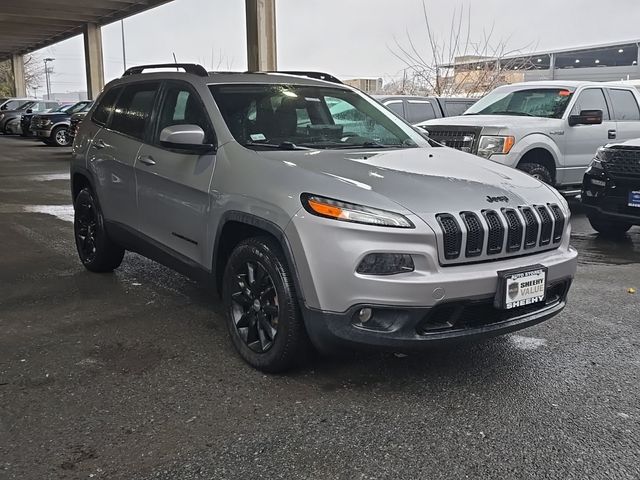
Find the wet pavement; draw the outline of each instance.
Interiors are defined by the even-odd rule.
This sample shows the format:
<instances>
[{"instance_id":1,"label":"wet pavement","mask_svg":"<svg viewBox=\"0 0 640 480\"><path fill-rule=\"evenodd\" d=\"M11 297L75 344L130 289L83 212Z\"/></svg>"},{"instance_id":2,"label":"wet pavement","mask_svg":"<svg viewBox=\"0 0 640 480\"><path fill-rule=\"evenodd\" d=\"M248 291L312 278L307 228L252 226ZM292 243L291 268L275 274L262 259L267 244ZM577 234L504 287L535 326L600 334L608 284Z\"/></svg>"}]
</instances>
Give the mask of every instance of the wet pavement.
<instances>
[{"instance_id":1,"label":"wet pavement","mask_svg":"<svg viewBox=\"0 0 640 480\"><path fill-rule=\"evenodd\" d=\"M267 376L247 367L233 351L220 316L220 306L214 293L182 276L131 253L114 275L89 274L77 261L73 243L68 178L69 150L42 146L35 140L0 137L0 479L106 478L111 479L323 478L332 479L411 478L436 479L640 479L640 293L629 294L629 288L640 288L640 228L634 228L622 242L599 239L575 205L573 243L580 252L580 265L567 308L560 316L535 327L483 343L406 357L387 354L356 354L338 359L319 358L289 375Z\"/></svg>"}]
</instances>

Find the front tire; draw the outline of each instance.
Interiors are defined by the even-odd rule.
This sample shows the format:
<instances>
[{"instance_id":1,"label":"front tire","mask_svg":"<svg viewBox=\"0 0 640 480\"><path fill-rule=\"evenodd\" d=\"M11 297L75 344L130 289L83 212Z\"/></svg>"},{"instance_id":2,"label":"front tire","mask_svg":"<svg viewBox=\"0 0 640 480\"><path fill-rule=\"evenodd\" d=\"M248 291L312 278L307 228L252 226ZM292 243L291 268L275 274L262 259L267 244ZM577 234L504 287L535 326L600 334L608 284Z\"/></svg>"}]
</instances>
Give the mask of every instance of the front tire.
<instances>
[{"instance_id":1,"label":"front tire","mask_svg":"<svg viewBox=\"0 0 640 480\"><path fill-rule=\"evenodd\" d=\"M226 314L226 321L230 336L234 346L244 360L258 370L273 373L285 371L296 365L310 346L299 307L293 281L286 261L278 244L268 237L257 237L243 241L237 245L230 256L225 269L223 280L223 298Z\"/></svg>"},{"instance_id":2,"label":"front tire","mask_svg":"<svg viewBox=\"0 0 640 480\"><path fill-rule=\"evenodd\" d=\"M64 126L57 127L51 132L50 143L52 145L60 147L66 147L72 144L71 143L69 135L68 136L69 131L68 127Z\"/></svg>"},{"instance_id":3,"label":"front tire","mask_svg":"<svg viewBox=\"0 0 640 480\"><path fill-rule=\"evenodd\" d=\"M518 165L518 169L527 173L537 179L549 185L553 185L553 177L551 173L547 167L541 164L537 163L532 163L528 162L526 163L522 163Z\"/></svg>"},{"instance_id":4,"label":"front tire","mask_svg":"<svg viewBox=\"0 0 640 480\"><path fill-rule=\"evenodd\" d=\"M610 220L597 215L589 215L588 219L593 229L597 231L601 235L605 237L615 238L619 238L624 236L632 226L632 224L614 220Z\"/></svg>"},{"instance_id":5,"label":"front tire","mask_svg":"<svg viewBox=\"0 0 640 480\"><path fill-rule=\"evenodd\" d=\"M119 267L123 259L125 250L111 240L106 231L104 224L104 219L98 203L92 191L88 188L83 188L76 197L74 204L75 211L74 218L74 233L77 250L82 263L89 271L100 273L110 272Z\"/></svg>"}]
</instances>

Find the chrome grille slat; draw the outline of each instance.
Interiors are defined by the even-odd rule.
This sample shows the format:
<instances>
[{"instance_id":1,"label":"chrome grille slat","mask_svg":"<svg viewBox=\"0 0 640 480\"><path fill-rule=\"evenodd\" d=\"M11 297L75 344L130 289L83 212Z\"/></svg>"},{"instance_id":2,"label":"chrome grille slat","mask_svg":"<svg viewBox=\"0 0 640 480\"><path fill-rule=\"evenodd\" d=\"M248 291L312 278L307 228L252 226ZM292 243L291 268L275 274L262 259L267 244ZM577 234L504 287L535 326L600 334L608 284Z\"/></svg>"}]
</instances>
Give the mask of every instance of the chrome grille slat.
<instances>
[{"instance_id":1,"label":"chrome grille slat","mask_svg":"<svg viewBox=\"0 0 640 480\"><path fill-rule=\"evenodd\" d=\"M477 262L492 261L507 257L532 254L549 249L558 248L563 236L567 219L561 208L555 204L545 205L526 205L514 207L505 207L498 210L485 209L479 212L463 211L457 214L447 213L440 213L435 216L440 228L439 251L442 265L450 265Z\"/></svg>"}]
</instances>

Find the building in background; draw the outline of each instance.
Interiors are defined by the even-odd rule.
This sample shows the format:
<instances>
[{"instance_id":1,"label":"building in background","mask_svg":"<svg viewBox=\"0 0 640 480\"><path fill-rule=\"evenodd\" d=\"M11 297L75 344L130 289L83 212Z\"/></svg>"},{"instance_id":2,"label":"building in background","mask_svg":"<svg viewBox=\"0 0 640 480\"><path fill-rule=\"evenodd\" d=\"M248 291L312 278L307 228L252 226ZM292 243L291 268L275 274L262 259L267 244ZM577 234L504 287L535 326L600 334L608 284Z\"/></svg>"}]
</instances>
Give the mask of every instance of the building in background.
<instances>
[{"instance_id":1,"label":"building in background","mask_svg":"<svg viewBox=\"0 0 640 480\"><path fill-rule=\"evenodd\" d=\"M83 101L88 99L87 91L75 91L77 92L55 93L50 94L51 99L56 100L63 103ZM43 96L46 97L46 94Z\"/></svg>"},{"instance_id":2,"label":"building in background","mask_svg":"<svg viewBox=\"0 0 640 480\"><path fill-rule=\"evenodd\" d=\"M383 86L383 78L358 78L356 79L350 79L342 81L346 84L356 88L366 93L376 93L381 91Z\"/></svg>"},{"instance_id":3,"label":"building in background","mask_svg":"<svg viewBox=\"0 0 640 480\"><path fill-rule=\"evenodd\" d=\"M455 64L443 66L440 82L453 83L459 91L469 94L486 92L488 87L519 82L542 80L565 80L608 81L631 80L640 79L639 54L639 41L633 41L540 52L527 55L509 56L500 59L468 56L457 58Z\"/></svg>"}]
</instances>

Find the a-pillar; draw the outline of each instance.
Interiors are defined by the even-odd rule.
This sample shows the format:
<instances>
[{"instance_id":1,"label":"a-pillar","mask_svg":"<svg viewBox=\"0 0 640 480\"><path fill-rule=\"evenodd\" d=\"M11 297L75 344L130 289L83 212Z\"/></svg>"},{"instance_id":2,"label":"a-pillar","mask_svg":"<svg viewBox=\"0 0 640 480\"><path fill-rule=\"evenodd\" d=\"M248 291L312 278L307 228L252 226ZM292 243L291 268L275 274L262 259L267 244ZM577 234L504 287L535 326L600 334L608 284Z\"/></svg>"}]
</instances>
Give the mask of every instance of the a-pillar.
<instances>
[{"instance_id":1,"label":"a-pillar","mask_svg":"<svg viewBox=\"0 0 640 480\"><path fill-rule=\"evenodd\" d=\"M87 90L88 98L92 100L96 99L104 87L104 78L103 55L101 29L99 25L92 23L86 23L84 30L84 47L86 70Z\"/></svg>"},{"instance_id":2,"label":"a-pillar","mask_svg":"<svg viewBox=\"0 0 640 480\"><path fill-rule=\"evenodd\" d=\"M27 96L26 87L24 65L24 57L21 55L12 55L12 70L14 82L14 88L15 96L19 97L23 97Z\"/></svg>"},{"instance_id":3,"label":"a-pillar","mask_svg":"<svg viewBox=\"0 0 640 480\"><path fill-rule=\"evenodd\" d=\"M248 71L272 71L277 70L276 14L275 5L275 0L245 0L246 10L247 49Z\"/></svg>"}]
</instances>

